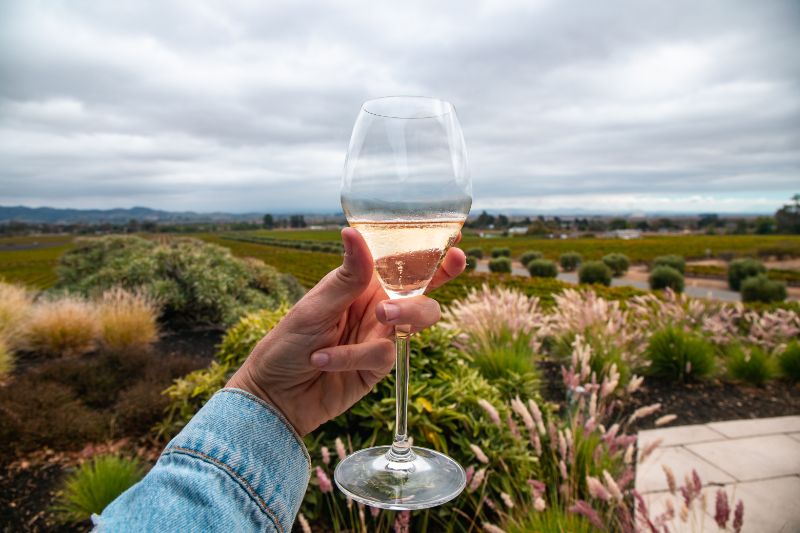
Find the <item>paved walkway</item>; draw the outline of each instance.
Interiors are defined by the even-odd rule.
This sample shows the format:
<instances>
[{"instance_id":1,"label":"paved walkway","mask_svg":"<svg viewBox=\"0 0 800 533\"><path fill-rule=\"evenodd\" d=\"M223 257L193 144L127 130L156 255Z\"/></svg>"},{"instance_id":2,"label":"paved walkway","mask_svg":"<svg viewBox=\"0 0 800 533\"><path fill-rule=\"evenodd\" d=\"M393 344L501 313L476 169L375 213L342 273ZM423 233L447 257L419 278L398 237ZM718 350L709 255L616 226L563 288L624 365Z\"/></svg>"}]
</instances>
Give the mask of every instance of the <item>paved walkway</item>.
<instances>
[{"instance_id":1,"label":"paved walkway","mask_svg":"<svg viewBox=\"0 0 800 533\"><path fill-rule=\"evenodd\" d=\"M740 420L648 430L639 432L638 448L640 452L657 439L662 439L660 446L637 468L636 487L653 509L651 517L665 510L666 498L673 498L676 510L680 510L681 498L670 496L662 464L673 469L678 485L682 485L685 475L696 469L703 483L707 501L707 516L694 516L694 523L683 523L678 517L670 531L718 531L713 518L716 492L722 486L737 502L740 498L744 503L744 531L756 533L800 533L800 416Z\"/></svg>"}]
</instances>

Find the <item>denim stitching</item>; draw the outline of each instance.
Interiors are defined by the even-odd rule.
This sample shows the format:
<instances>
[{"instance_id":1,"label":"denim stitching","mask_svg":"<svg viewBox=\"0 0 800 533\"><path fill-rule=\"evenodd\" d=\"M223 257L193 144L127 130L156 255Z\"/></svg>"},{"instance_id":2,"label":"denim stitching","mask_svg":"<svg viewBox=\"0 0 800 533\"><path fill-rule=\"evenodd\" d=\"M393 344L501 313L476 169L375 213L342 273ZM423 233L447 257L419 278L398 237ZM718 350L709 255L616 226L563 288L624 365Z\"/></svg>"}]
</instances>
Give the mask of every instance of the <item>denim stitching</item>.
<instances>
[{"instance_id":1,"label":"denim stitching","mask_svg":"<svg viewBox=\"0 0 800 533\"><path fill-rule=\"evenodd\" d=\"M199 459L208 461L217 466L240 482L255 502L271 519L279 532L284 533L283 527L276 515L252 487L249 483L227 464L202 452L181 447L170 447L162 453L162 457L166 456L173 453L178 454L185 454Z\"/></svg>"},{"instance_id":2,"label":"denim stitching","mask_svg":"<svg viewBox=\"0 0 800 533\"><path fill-rule=\"evenodd\" d=\"M300 446L308 463L308 471L311 472L311 460L310 455L303 441L291 423L286 419L285 415L272 405L260 398L246 391L235 388L225 388L220 389L219 393L234 393L256 402L270 410L290 431Z\"/></svg>"}]
</instances>

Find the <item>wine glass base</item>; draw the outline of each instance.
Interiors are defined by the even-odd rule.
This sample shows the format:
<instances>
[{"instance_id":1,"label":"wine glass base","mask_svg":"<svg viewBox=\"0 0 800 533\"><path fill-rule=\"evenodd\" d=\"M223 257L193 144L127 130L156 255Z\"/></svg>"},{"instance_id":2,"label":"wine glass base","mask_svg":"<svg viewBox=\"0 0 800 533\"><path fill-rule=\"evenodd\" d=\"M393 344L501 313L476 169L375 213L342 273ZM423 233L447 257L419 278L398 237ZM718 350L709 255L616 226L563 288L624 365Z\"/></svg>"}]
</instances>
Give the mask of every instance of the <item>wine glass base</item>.
<instances>
[{"instance_id":1,"label":"wine glass base","mask_svg":"<svg viewBox=\"0 0 800 533\"><path fill-rule=\"evenodd\" d=\"M411 447L415 457L412 461L405 463L391 462L386 455L391 446L380 446L357 451L338 464L334 473L334 478L337 485L344 494L356 501L374 507L393 510L415 510L429 508L443 504L458 496L466 486L466 475L464 469L454 460L443 454L426 448Z\"/></svg>"}]
</instances>

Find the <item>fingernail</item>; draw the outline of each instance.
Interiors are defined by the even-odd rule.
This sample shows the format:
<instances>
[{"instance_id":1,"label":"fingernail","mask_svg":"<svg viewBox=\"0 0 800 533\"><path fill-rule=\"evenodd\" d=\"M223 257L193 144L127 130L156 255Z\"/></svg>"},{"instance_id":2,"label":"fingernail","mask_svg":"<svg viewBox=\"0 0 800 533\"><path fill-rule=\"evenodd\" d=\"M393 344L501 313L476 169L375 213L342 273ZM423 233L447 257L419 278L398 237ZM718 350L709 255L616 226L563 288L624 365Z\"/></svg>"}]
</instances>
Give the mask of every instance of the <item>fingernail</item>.
<instances>
[{"instance_id":1,"label":"fingernail","mask_svg":"<svg viewBox=\"0 0 800 533\"><path fill-rule=\"evenodd\" d=\"M393 320L397 318L400 313L400 309L397 305L390 303L383 303L383 307L386 320Z\"/></svg>"},{"instance_id":2,"label":"fingernail","mask_svg":"<svg viewBox=\"0 0 800 533\"><path fill-rule=\"evenodd\" d=\"M319 368L326 367L330 360L330 355L326 353L322 352L318 352L311 355L310 361L313 366Z\"/></svg>"}]
</instances>

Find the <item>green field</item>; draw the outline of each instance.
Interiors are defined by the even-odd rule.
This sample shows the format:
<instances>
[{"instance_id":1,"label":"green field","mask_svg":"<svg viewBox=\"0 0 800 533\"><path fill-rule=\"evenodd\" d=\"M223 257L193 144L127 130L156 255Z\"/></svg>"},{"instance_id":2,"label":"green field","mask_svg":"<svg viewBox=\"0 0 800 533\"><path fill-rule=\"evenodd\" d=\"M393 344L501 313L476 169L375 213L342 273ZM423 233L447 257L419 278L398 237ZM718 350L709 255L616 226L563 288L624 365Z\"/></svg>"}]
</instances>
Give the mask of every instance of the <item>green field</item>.
<instances>
[{"instance_id":1,"label":"green field","mask_svg":"<svg viewBox=\"0 0 800 533\"><path fill-rule=\"evenodd\" d=\"M259 259L283 272L289 273L295 276L301 284L308 288L313 286L326 274L341 264L341 256L332 254L298 250L239 241L225 238L215 234L197 234L193 236L215 244L227 247L238 257L253 257Z\"/></svg>"},{"instance_id":2,"label":"green field","mask_svg":"<svg viewBox=\"0 0 800 533\"><path fill-rule=\"evenodd\" d=\"M528 250L541 251L546 258L556 260L564 252L577 251L587 259L600 259L603 255L614 252L627 254L633 263L649 262L659 255L678 254L690 260L710 257L743 256L764 257L778 255L800 258L800 236L722 235L698 235L654 236L630 240L595 238L567 239L546 239L528 236L482 238L472 232L466 232L460 245L461 249L481 248L487 257L493 248L509 247L515 257ZM337 230L309 231L267 230L237 232L241 236L259 236L282 240L295 240L328 242L341 240Z\"/></svg>"},{"instance_id":3,"label":"green field","mask_svg":"<svg viewBox=\"0 0 800 533\"><path fill-rule=\"evenodd\" d=\"M43 289L51 286L58 280L54 270L59 257L72 247L73 237L68 235L41 235L28 237L6 237L0 238L0 278L13 282L20 282L35 288Z\"/></svg>"}]
</instances>

